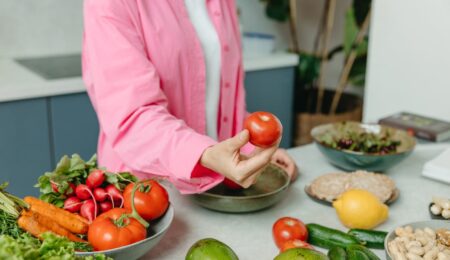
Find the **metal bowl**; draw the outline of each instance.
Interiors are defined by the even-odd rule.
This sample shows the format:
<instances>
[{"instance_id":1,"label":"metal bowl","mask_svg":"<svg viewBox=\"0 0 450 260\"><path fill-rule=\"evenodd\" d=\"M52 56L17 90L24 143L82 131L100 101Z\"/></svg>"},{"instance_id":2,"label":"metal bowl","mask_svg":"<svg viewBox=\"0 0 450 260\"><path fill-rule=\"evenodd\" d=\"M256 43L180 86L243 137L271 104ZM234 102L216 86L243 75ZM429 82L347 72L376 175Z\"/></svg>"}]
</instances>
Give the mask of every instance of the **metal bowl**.
<instances>
[{"instance_id":1,"label":"metal bowl","mask_svg":"<svg viewBox=\"0 0 450 260\"><path fill-rule=\"evenodd\" d=\"M312 129L311 134L320 151L328 160L332 164L342 169L349 171L353 171L363 169L369 171L382 172L397 164L410 155L414 148L416 143L415 139L409 135L406 131L376 124L366 124L355 122L345 121L343 122L321 125ZM390 154L375 154L337 149L326 145L321 141L324 135L341 136L348 131L360 133L364 132L384 136L388 131L392 139L400 141L401 143L397 148L397 152Z\"/></svg>"},{"instance_id":2,"label":"metal bowl","mask_svg":"<svg viewBox=\"0 0 450 260\"><path fill-rule=\"evenodd\" d=\"M148 252L154 247L155 247L164 235L172 222L174 215L174 208L170 205L166 213L162 217L157 220L150 223L150 226L147 231L147 238L141 241L125 246L109 250L90 252L76 252L75 255L78 256L88 256L98 254L103 254L116 260L134 260L139 258L143 256Z\"/></svg>"},{"instance_id":3,"label":"metal bowl","mask_svg":"<svg viewBox=\"0 0 450 260\"><path fill-rule=\"evenodd\" d=\"M419 228L423 228L428 227L435 230L441 228L445 228L450 229L450 221L434 220L427 220L429 221L424 221L408 223L401 225L401 227L408 226L410 226L414 228L414 229ZM392 259L392 256L389 251L388 247L388 243L396 238L395 229L393 229L393 230L389 232L385 239L384 245L387 259L390 260Z\"/></svg>"},{"instance_id":4,"label":"metal bowl","mask_svg":"<svg viewBox=\"0 0 450 260\"><path fill-rule=\"evenodd\" d=\"M280 168L274 165L269 165L261 174L256 183L247 189L237 190L231 190L221 184L206 192L199 194L192 195L191 198L199 205L212 210L230 213L241 213L257 211L273 205L282 199L285 195L290 182L288 174Z\"/></svg>"}]
</instances>

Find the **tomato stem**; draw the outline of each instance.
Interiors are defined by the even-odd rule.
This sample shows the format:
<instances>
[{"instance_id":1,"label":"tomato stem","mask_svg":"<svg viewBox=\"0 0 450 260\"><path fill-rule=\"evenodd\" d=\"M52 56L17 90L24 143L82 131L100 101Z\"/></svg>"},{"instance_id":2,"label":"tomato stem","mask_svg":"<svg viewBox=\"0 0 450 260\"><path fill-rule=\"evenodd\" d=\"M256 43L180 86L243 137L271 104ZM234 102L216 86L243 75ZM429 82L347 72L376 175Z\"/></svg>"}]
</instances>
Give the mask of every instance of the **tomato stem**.
<instances>
[{"instance_id":1,"label":"tomato stem","mask_svg":"<svg viewBox=\"0 0 450 260\"><path fill-rule=\"evenodd\" d=\"M146 228L148 228L149 227L149 223L142 218L137 211L135 207L135 201L134 203L135 194L138 188L142 186L143 185L139 182L137 183L135 183L131 194L131 203L132 211L130 215L129 213L129 216L134 218Z\"/></svg>"}]
</instances>

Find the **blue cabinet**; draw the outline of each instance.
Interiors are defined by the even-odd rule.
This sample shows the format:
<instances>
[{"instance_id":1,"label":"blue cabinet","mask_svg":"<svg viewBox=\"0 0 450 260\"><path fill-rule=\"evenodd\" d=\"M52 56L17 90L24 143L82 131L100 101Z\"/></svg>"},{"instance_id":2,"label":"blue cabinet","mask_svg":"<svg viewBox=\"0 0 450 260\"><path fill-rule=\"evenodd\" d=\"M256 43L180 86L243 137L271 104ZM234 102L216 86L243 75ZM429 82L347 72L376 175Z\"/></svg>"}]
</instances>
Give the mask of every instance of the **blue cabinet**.
<instances>
[{"instance_id":1,"label":"blue cabinet","mask_svg":"<svg viewBox=\"0 0 450 260\"><path fill-rule=\"evenodd\" d=\"M273 113L279 118L283 125L283 136L280 146L284 148L288 148L292 146L293 124L294 71L295 67L287 67L285 68L247 72L246 75L245 83L246 91L247 110L250 112L261 111L267 111Z\"/></svg>"},{"instance_id":2,"label":"blue cabinet","mask_svg":"<svg viewBox=\"0 0 450 260\"><path fill-rule=\"evenodd\" d=\"M0 103L0 170L0 183L7 181L10 183L8 190L18 196L22 197L26 195L39 195L38 189L32 187L37 182L37 178L45 172L52 168L51 155L51 144L49 136L49 125L47 103L47 99L33 99L29 100Z\"/></svg>"},{"instance_id":3,"label":"blue cabinet","mask_svg":"<svg viewBox=\"0 0 450 260\"><path fill-rule=\"evenodd\" d=\"M77 153L85 160L89 159L96 152L99 129L97 118L94 110L86 93L75 94L51 97L49 106L52 141L54 147L53 156L57 162L63 155L69 155Z\"/></svg>"}]
</instances>

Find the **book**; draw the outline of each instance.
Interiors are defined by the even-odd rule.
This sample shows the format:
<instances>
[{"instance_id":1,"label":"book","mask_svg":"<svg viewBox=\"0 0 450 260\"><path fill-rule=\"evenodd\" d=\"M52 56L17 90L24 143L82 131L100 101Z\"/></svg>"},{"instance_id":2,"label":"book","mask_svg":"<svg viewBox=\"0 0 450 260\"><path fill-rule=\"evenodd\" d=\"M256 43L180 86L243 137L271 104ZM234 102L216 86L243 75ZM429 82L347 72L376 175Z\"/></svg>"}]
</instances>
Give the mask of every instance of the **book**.
<instances>
[{"instance_id":1,"label":"book","mask_svg":"<svg viewBox=\"0 0 450 260\"><path fill-rule=\"evenodd\" d=\"M405 130L413 134L417 137L431 141L438 142L444 141L450 139L450 122L448 122L432 118L410 113L404 112L399 113L379 120L379 124L385 125Z\"/></svg>"}]
</instances>

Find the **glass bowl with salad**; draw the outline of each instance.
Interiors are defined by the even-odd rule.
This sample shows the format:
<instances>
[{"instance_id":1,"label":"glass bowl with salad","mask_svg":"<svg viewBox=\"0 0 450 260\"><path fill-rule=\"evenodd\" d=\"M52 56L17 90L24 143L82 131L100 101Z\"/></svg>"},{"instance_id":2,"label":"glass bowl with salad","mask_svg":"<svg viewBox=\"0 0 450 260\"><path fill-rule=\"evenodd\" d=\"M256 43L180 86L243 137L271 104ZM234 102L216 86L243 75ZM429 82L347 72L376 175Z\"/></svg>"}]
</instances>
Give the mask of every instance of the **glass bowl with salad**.
<instances>
[{"instance_id":1,"label":"glass bowl with salad","mask_svg":"<svg viewBox=\"0 0 450 260\"><path fill-rule=\"evenodd\" d=\"M352 171L361 169L371 171L382 172L397 164L408 156L413 150L416 144L415 138L411 136L405 131L377 124L367 124L349 121L326 124L315 127L311 132L311 134L321 153L327 158L330 163L344 170Z\"/></svg>"}]
</instances>

